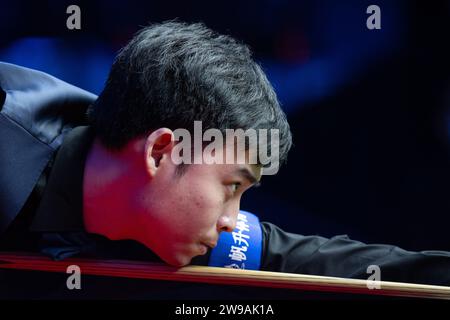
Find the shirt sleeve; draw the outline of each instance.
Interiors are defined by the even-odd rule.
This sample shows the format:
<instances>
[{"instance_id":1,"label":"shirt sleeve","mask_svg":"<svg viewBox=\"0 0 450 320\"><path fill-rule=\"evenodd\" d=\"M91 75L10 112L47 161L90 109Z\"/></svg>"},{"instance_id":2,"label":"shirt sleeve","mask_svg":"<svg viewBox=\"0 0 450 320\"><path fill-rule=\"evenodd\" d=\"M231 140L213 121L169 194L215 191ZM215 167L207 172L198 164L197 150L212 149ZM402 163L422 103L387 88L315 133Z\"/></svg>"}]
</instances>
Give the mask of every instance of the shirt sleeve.
<instances>
[{"instance_id":1,"label":"shirt sleeve","mask_svg":"<svg viewBox=\"0 0 450 320\"><path fill-rule=\"evenodd\" d=\"M425 251L417 252L407 251L395 246L378 244L366 244L358 241L352 240L346 235L335 236L330 239L318 236L306 236L298 234L289 233L270 223L262 222L261 224L263 235L262 270L293 273L340 277L348 278L367 279L371 276L372 272L368 272L368 267L373 264L380 268L380 281L390 281L450 286L450 252L440 251Z\"/></svg>"}]
</instances>

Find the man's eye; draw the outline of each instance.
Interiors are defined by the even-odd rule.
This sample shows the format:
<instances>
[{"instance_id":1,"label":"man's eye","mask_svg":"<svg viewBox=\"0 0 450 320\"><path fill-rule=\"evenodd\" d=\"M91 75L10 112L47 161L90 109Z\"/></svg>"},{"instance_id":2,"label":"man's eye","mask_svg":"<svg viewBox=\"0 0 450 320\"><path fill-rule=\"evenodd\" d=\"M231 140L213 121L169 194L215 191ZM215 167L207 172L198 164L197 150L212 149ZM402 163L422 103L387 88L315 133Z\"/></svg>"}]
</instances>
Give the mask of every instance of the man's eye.
<instances>
[{"instance_id":1,"label":"man's eye","mask_svg":"<svg viewBox=\"0 0 450 320\"><path fill-rule=\"evenodd\" d=\"M238 190L241 185L241 183L234 183L231 185L231 189L234 194L237 190Z\"/></svg>"}]
</instances>

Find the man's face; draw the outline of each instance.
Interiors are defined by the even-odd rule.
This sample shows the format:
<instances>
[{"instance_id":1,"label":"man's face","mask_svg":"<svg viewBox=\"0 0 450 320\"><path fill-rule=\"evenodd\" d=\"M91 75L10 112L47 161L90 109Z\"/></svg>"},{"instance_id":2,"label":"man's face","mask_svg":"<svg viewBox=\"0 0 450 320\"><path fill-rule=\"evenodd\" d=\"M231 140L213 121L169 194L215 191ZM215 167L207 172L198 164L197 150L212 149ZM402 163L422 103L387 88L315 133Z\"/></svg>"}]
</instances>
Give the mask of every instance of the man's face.
<instances>
[{"instance_id":1,"label":"man's face","mask_svg":"<svg viewBox=\"0 0 450 320\"><path fill-rule=\"evenodd\" d=\"M138 205L140 232L138 239L169 264L179 266L189 264L193 257L205 254L208 248L216 245L220 231L231 232L235 227L242 194L260 179L261 168L255 165L229 164L190 164L181 175L177 172L177 167L171 160L169 154L164 154L158 162L158 167L146 185L136 193L136 204Z\"/></svg>"}]
</instances>

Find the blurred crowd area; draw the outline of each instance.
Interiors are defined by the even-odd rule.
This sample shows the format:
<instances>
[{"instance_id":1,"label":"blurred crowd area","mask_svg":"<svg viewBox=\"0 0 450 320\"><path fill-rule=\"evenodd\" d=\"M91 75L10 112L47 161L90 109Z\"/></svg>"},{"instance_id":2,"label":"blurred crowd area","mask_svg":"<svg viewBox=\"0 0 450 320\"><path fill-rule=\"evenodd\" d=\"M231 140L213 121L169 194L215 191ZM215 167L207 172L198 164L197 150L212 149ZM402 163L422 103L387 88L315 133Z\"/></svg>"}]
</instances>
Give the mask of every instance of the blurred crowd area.
<instances>
[{"instance_id":1,"label":"blurred crowd area","mask_svg":"<svg viewBox=\"0 0 450 320\"><path fill-rule=\"evenodd\" d=\"M250 191L243 198L242 209L251 211L289 231L304 234L317 234L330 237L341 233L365 242L395 244L410 250L440 249L450 251L450 126L449 31L450 1L389 1L325 0L289 1L283 0L211 1L23 1L0 1L0 60L44 71L96 94L100 93L115 55L139 28L148 24L177 18L181 21L205 23L208 27L233 36L247 43L275 88L292 128L295 143L288 162L277 175L264 177L261 187ZM377 4L381 10L381 30L369 30L366 26L367 6ZM66 8L74 3L81 8L81 30L68 30Z\"/></svg>"}]
</instances>

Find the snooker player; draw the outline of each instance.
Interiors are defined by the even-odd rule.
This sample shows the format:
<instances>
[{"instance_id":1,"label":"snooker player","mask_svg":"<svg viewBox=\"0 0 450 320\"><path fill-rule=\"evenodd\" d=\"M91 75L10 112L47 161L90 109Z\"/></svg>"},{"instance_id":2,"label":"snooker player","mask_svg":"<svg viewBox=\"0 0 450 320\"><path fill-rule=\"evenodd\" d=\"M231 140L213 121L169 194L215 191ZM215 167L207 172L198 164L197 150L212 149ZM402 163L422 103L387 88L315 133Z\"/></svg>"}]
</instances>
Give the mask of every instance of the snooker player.
<instances>
[{"instance_id":1,"label":"snooker player","mask_svg":"<svg viewBox=\"0 0 450 320\"><path fill-rule=\"evenodd\" d=\"M265 169L260 159L255 163L174 163L172 155L177 146L176 131L182 129L193 132L195 121L201 121L204 130L215 129L222 133L229 129L277 130L279 140L266 144L268 149L275 146L279 162L284 162L292 143L289 126L272 87L247 46L228 36L217 34L203 25L170 21L145 27L120 51L112 66L107 82L99 97L75 87L44 73L4 63L0 64L0 250L5 251L40 251L56 259L78 256L156 260L181 267L190 263L207 264L221 233L230 233L236 228L240 211L240 200L244 192L260 181ZM344 236L328 238L287 233L269 222L257 223L261 233L259 269L264 270L366 279L368 265L378 265L382 272L382 280L450 285L450 253L439 251L410 252L391 245L367 245ZM217 148L214 156L221 156L224 151ZM245 153L250 155L254 151L246 146ZM236 147L224 144L224 149Z\"/></svg>"}]
</instances>

